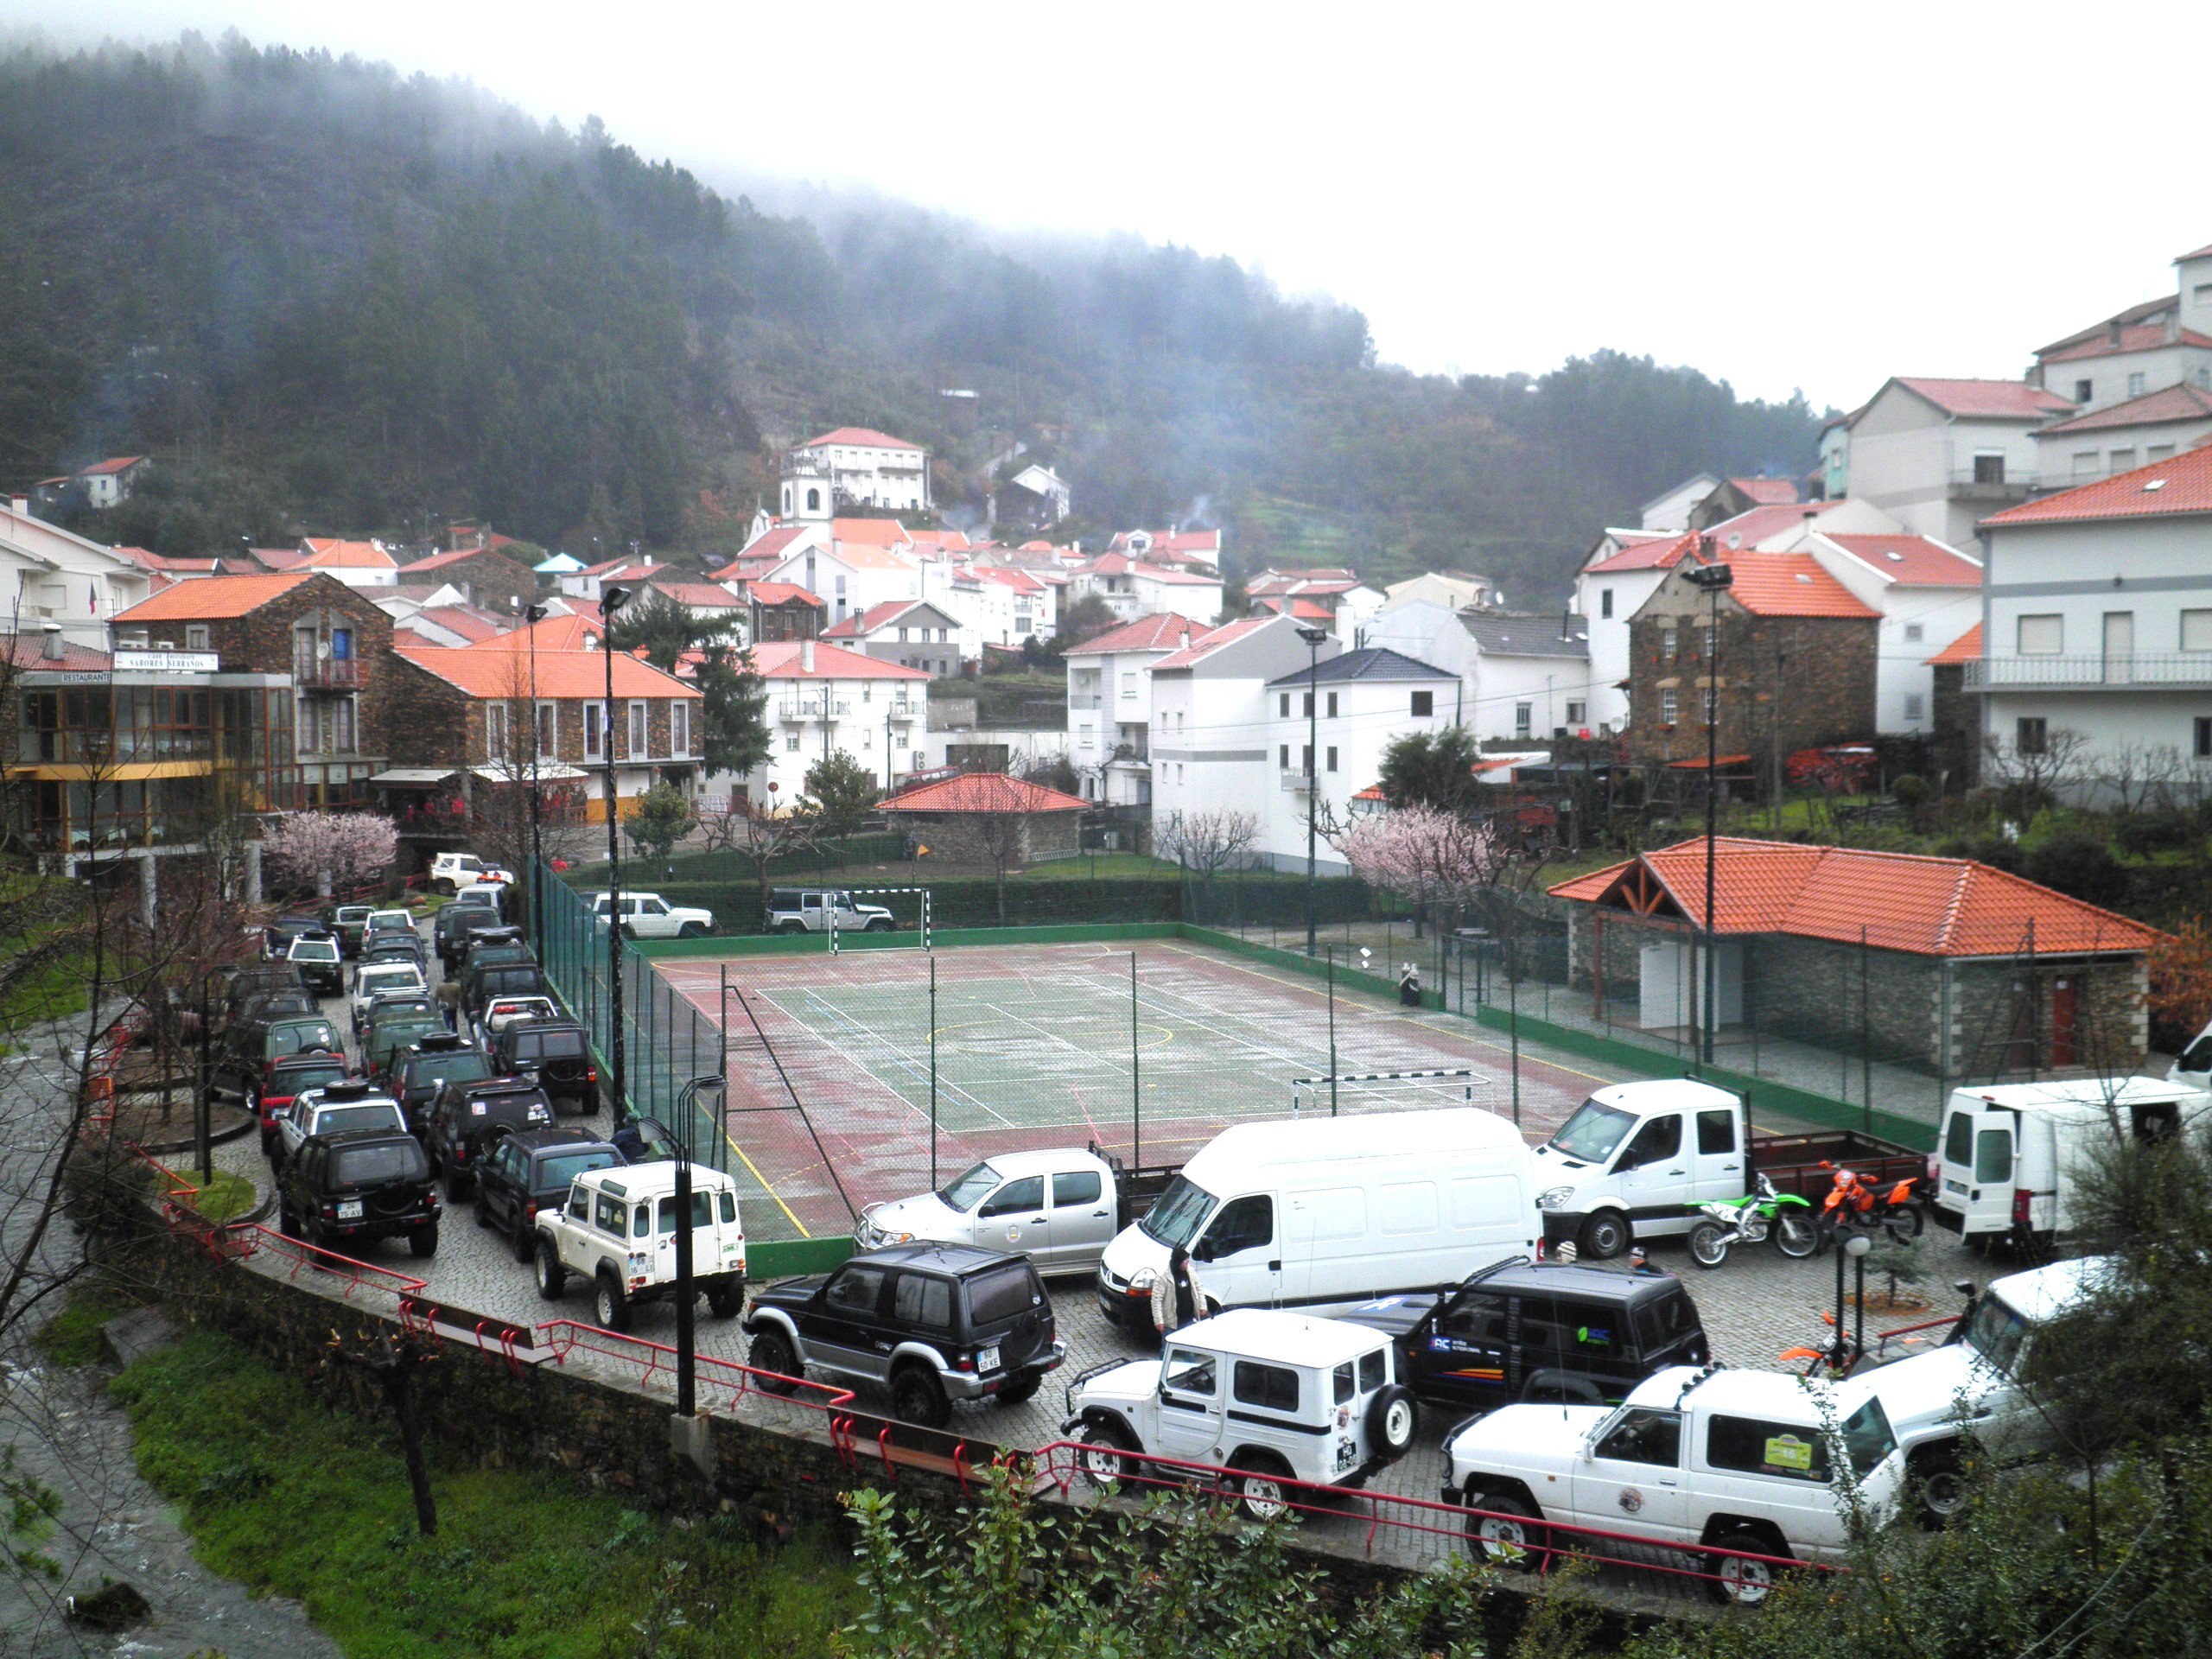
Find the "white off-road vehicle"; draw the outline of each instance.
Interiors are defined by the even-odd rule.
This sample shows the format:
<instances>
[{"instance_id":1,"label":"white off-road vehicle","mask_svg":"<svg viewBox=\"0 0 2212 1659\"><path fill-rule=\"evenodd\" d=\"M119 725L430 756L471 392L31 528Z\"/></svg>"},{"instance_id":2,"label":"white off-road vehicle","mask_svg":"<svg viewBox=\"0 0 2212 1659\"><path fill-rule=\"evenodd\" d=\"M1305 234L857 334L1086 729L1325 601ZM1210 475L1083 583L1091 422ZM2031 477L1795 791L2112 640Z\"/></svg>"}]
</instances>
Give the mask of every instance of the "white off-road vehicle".
<instances>
[{"instance_id":1,"label":"white off-road vehicle","mask_svg":"<svg viewBox=\"0 0 2212 1659\"><path fill-rule=\"evenodd\" d=\"M1457 1428L1446 1442L1452 1471L1443 1501L1467 1505L1470 1543L1488 1560L1530 1571L1545 1564L1553 1550L1548 1522L1627 1534L1700 1558L1720 1600L1753 1605L1766 1598L1776 1568L1747 1554L1783 1560L1840 1554L1850 1535L1842 1465L1869 1523L1878 1525L1896 1509L1904 1484L1904 1459L1873 1382L1866 1377L1834 1384L1773 1373L1675 1367L1654 1374L1618 1406L1512 1404ZM1570 1537L1556 1548L1586 1549Z\"/></svg>"},{"instance_id":2,"label":"white off-road vehicle","mask_svg":"<svg viewBox=\"0 0 2212 1659\"><path fill-rule=\"evenodd\" d=\"M626 1331L637 1304L673 1298L677 1282L676 1162L665 1161L594 1170L576 1179L563 1205L539 1210L536 1218L536 1271L541 1297L559 1300L572 1274L594 1286L595 1322L611 1332ZM745 1245L735 1184L728 1174L695 1164L690 1167L693 1277L717 1318L734 1318L743 1308L746 1266Z\"/></svg>"},{"instance_id":3,"label":"white off-road vehicle","mask_svg":"<svg viewBox=\"0 0 2212 1659\"><path fill-rule=\"evenodd\" d=\"M712 930L715 919L711 910L673 906L657 893L626 892L621 895L621 923L624 937L641 939L703 937ZM591 895L593 915L603 925L609 912L610 895L604 891Z\"/></svg>"},{"instance_id":4,"label":"white off-road vehicle","mask_svg":"<svg viewBox=\"0 0 2212 1659\"><path fill-rule=\"evenodd\" d=\"M1395 1380L1389 1338L1368 1327L1283 1311L1243 1308L1198 1321L1169 1336L1160 1360L1116 1361L1084 1371L1069 1385L1065 1432L1083 1440L1082 1467L1086 1477L1100 1484L1147 1468L1126 1457L1132 1452L1236 1471L1233 1486L1248 1515L1270 1520L1298 1500L1286 1482L1357 1487L1410 1449L1417 1424L1414 1395Z\"/></svg>"},{"instance_id":5,"label":"white off-road vehicle","mask_svg":"<svg viewBox=\"0 0 2212 1659\"><path fill-rule=\"evenodd\" d=\"M433 893L452 894L462 887L474 884L512 884L515 879L512 874L497 864L483 860L473 854L455 851L437 853L428 873L428 885Z\"/></svg>"}]
</instances>

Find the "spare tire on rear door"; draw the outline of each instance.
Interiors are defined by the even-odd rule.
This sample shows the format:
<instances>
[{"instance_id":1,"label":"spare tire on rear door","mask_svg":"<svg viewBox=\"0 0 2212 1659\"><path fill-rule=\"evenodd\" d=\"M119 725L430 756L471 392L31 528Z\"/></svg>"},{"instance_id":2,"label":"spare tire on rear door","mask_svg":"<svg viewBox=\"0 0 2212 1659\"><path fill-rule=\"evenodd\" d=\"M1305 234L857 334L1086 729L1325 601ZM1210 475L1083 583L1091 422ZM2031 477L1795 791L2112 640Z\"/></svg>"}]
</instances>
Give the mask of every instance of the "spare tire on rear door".
<instances>
[{"instance_id":1,"label":"spare tire on rear door","mask_svg":"<svg viewBox=\"0 0 2212 1659\"><path fill-rule=\"evenodd\" d=\"M1416 1416L1414 1396L1409 1388L1392 1382L1377 1390L1370 1401L1365 1418L1366 1438L1371 1456L1402 1457L1412 1446L1415 1432Z\"/></svg>"}]
</instances>

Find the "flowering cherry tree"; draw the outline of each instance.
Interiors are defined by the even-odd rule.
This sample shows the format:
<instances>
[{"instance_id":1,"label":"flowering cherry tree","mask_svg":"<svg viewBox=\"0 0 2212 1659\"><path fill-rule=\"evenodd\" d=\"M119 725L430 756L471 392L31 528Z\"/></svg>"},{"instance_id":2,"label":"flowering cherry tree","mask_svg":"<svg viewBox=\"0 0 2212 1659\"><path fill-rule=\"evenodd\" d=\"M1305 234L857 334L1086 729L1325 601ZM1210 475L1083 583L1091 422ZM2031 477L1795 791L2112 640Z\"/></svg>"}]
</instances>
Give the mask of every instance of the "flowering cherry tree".
<instances>
[{"instance_id":1,"label":"flowering cherry tree","mask_svg":"<svg viewBox=\"0 0 2212 1659\"><path fill-rule=\"evenodd\" d=\"M1370 886L1398 893L1419 906L1435 906L1455 912L1496 881L1506 861L1507 853L1488 822L1475 822L1433 807L1404 806L1381 816L1361 818L1328 838L1357 874Z\"/></svg>"},{"instance_id":2,"label":"flowering cherry tree","mask_svg":"<svg viewBox=\"0 0 2212 1659\"><path fill-rule=\"evenodd\" d=\"M374 881L391 868L397 853L397 830L390 820L372 814L308 812L284 815L264 835L264 855L282 871L300 880L314 880L319 895L328 896L338 887L354 888Z\"/></svg>"}]
</instances>

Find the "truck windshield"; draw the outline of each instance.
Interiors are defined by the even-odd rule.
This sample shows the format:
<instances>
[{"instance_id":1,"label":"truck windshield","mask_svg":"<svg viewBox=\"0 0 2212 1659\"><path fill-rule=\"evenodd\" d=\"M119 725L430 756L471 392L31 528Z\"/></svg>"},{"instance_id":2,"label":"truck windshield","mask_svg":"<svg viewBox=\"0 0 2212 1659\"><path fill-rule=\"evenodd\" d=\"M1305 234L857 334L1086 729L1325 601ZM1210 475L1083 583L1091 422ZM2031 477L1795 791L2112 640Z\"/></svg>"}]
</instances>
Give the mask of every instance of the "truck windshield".
<instances>
[{"instance_id":1,"label":"truck windshield","mask_svg":"<svg viewBox=\"0 0 2212 1659\"><path fill-rule=\"evenodd\" d=\"M1633 1114L1603 1105L1592 1098L1586 1101L1548 1142L1550 1148L1580 1161L1599 1165L1608 1160L1638 1120Z\"/></svg>"},{"instance_id":2,"label":"truck windshield","mask_svg":"<svg viewBox=\"0 0 2212 1659\"><path fill-rule=\"evenodd\" d=\"M1169 1247L1187 1244L1217 1204L1215 1197L1179 1173L1138 1224L1147 1236Z\"/></svg>"},{"instance_id":3,"label":"truck windshield","mask_svg":"<svg viewBox=\"0 0 2212 1659\"><path fill-rule=\"evenodd\" d=\"M1866 1476L1896 1449L1897 1443L1891 1426L1878 1399L1870 1399L1840 1425L1840 1437L1851 1467L1859 1477Z\"/></svg>"},{"instance_id":4,"label":"truck windshield","mask_svg":"<svg viewBox=\"0 0 2212 1659\"><path fill-rule=\"evenodd\" d=\"M969 1169L938 1194L942 1202L957 1212L966 1212L999 1184L1001 1177L988 1162L981 1162Z\"/></svg>"},{"instance_id":5,"label":"truck windshield","mask_svg":"<svg viewBox=\"0 0 2212 1659\"><path fill-rule=\"evenodd\" d=\"M2002 1300L1993 1295L1985 1295L1977 1304L1967 1326L1963 1339L1980 1358L1999 1370L2011 1374L2028 1331L2026 1322Z\"/></svg>"}]
</instances>

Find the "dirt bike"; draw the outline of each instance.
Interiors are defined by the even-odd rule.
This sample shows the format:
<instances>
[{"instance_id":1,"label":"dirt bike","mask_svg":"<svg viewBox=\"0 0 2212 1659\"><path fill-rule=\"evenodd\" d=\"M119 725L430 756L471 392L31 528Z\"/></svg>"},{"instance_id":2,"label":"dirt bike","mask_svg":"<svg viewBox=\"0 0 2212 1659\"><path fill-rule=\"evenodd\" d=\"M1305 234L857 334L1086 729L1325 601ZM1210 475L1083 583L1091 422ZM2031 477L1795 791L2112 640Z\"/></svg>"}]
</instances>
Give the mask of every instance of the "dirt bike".
<instances>
[{"instance_id":1,"label":"dirt bike","mask_svg":"<svg viewBox=\"0 0 2212 1659\"><path fill-rule=\"evenodd\" d=\"M1824 1310L1820 1316L1831 1331L1819 1344L1794 1346L1777 1357L1785 1365L1803 1362L1802 1376L1840 1379L1852 1374L1862 1363L1872 1369L1910 1356L1915 1351L1942 1345L1958 1321L1946 1318L1877 1334L1870 1347L1863 1348L1858 1340L1838 1327L1834 1313Z\"/></svg>"},{"instance_id":2,"label":"dirt bike","mask_svg":"<svg viewBox=\"0 0 2212 1659\"><path fill-rule=\"evenodd\" d=\"M1726 1262L1730 1247L1738 1241L1756 1245L1771 1237L1777 1249L1785 1255L1799 1260L1816 1254L1820 1241L1808 1202L1797 1195L1778 1193L1765 1175L1757 1176L1756 1191L1739 1198L1710 1201L1690 1206L1704 1217L1693 1225L1686 1241L1692 1258L1701 1268L1717 1268Z\"/></svg>"},{"instance_id":3,"label":"dirt bike","mask_svg":"<svg viewBox=\"0 0 2212 1659\"><path fill-rule=\"evenodd\" d=\"M1906 1177L1881 1192L1849 1168L1835 1168L1832 1188L1822 1202L1821 1220L1839 1239L1853 1230L1870 1234L1883 1230L1902 1242L1916 1240L1926 1226L1923 1207L1915 1190L1920 1177Z\"/></svg>"}]
</instances>

